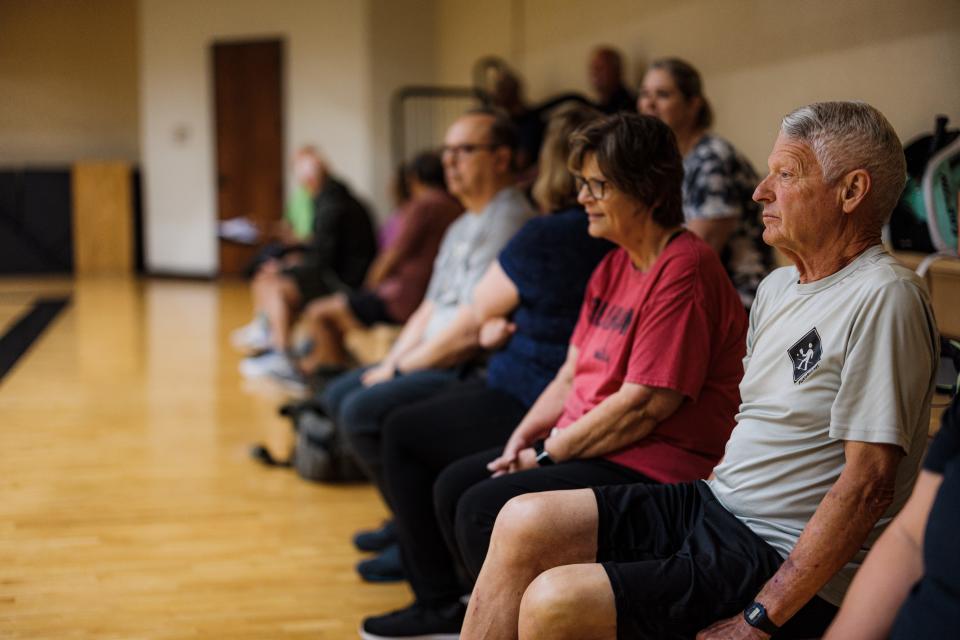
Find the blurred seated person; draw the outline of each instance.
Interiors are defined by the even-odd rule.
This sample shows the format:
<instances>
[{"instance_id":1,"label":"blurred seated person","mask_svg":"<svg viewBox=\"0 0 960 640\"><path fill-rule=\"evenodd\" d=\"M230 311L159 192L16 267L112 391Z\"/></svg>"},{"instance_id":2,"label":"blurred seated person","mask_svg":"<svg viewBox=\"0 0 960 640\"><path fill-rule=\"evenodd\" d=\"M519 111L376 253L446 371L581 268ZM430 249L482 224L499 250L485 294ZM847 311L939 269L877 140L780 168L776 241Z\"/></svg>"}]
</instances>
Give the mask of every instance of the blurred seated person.
<instances>
[{"instance_id":1,"label":"blurred seated person","mask_svg":"<svg viewBox=\"0 0 960 640\"><path fill-rule=\"evenodd\" d=\"M623 78L623 67L621 54L615 48L604 46L594 49L589 60L588 71L588 77L589 83L597 98L594 106L604 114L611 114L619 112L637 112L636 95L626 87Z\"/></svg>"},{"instance_id":2,"label":"blurred seated person","mask_svg":"<svg viewBox=\"0 0 960 640\"><path fill-rule=\"evenodd\" d=\"M419 602L435 602L451 589L453 601L463 592L456 580L455 569L433 515L433 484L440 470L463 456L502 444L563 363L569 338L577 319L587 281L597 264L614 245L586 234L587 215L576 202L575 182L566 165L570 134L581 125L601 115L589 107L574 105L558 109L551 119L539 159L540 171L533 190L541 215L527 222L505 247L477 285L471 305L480 328L479 341L484 348L495 350L488 362L485 377L461 381L394 412L384 423L381 451L386 492L383 496L401 525L390 524L363 537L380 541L369 550L382 552L380 556L363 562L357 567L362 576L407 576ZM404 545L405 568L400 563L398 541Z\"/></svg>"},{"instance_id":3,"label":"blurred seated person","mask_svg":"<svg viewBox=\"0 0 960 640\"><path fill-rule=\"evenodd\" d=\"M386 358L375 365L346 373L332 380L323 391L320 400L328 416L335 421L356 460L372 480L381 481L380 451L381 424L394 409L430 396L472 372L470 364L479 349L476 322L471 306L476 284L510 238L534 214L528 201L514 186L513 156L517 138L512 122L499 110L474 109L457 119L447 130L442 158L447 187L466 209L447 229L438 252L424 299L410 316Z\"/></svg>"},{"instance_id":4,"label":"blurred seated person","mask_svg":"<svg viewBox=\"0 0 960 640\"><path fill-rule=\"evenodd\" d=\"M699 72L687 62L674 58L663 58L653 62L644 76L638 106L639 112L662 119L674 132L684 159L684 210L687 227L710 244L720 256L746 308L750 308L760 282L773 266L772 249L763 242L759 207L751 198L759 179L748 160L727 141L709 131L713 118L712 108L704 95Z\"/></svg>"},{"instance_id":5,"label":"blurred seated person","mask_svg":"<svg viewBox=\"0 0 960 640\"><path fill-rule=\"evenodd\" d=\"M942 417L940 430L929 448L919 477L908 502L873 547L855 578L835 620L823 640L876 639L911 640L915 638L951 638L960 633L960 558L954 545L960 526L960 396L956 396Z\"/></svg>"},{"instance_id":6,"label":"blurred seated person","mask_svg":"<svg viewBox=\"0 0 960 640\"><path fill-rule=\"evenodd\" d=\"M241 364L241 371L246 375L262 375L266 369L294 371L294 359L291 352L292 327L299 311L311 300L337 292L345 292L360 287L376 252L376 241L372 219L367 209L343 183L330 174L326 165L317 154L303 155L302 183L312 196L314 217L312 237L299 264L286 267L262 267L252 282L255 316L261 315L266 319L267 335L250 335L245 347L266 346L268 351L260 356L246 358Z\"/></svg>"},{"instance_id":7,"label":"blurred seated person","mask_svg":"<svg viewBox=\"0 0 960 640\"><path fill-rule=\"evenodd\" d=\"M518 173L518 179L522 182L526 180L528 184L533 178L526 175L528 169L534 168L542 145L545 125L538 112L530 110L523 99L523 86L518 76L510 70L504 69L498 75L493 87L492 100L494 106L503 110L507 113L517 129L518 137L518 147L515 162L515 169Z\"/></svg>"},{"instance_id":8,"label":"blurred seated person","mask_svg":"<svg viewBox=\"0 0 960 640\"><path fill-rule=\"evenodd\" d=\"M292 161L296 181L296 185L285 206L283 218L275 223L271 229L263 230L269 234L270 241L246 269L246 276L253 278L262 267L277 269L298 263L312 236L314 215L310 185L315 177L313 158L318 157L317 149L310 144L298 149L294 155Z\"/></svg>"},{"instance_id":9,"label":"blurred seated person","mask_svg":"<svg viewBox=\"0 0 960 640\"><path fill-rule=\"evenodd\" d=\"M346 332L380 323L403 324L421 303L431 276L433 263L447 228L462 212L462 206L446 192L442 162L437 153L425 152L415 157L405 168L404 181L409 192L409 199L398 209L393 237L385 239L387 244L370 267L363 287L349 292L338 292L312 301L305 309L303 319L314 342L313 350L298 361L299 371L308 374L320 367L345 367L350 359L343 344Z\"/></svg>"}]
</instances>

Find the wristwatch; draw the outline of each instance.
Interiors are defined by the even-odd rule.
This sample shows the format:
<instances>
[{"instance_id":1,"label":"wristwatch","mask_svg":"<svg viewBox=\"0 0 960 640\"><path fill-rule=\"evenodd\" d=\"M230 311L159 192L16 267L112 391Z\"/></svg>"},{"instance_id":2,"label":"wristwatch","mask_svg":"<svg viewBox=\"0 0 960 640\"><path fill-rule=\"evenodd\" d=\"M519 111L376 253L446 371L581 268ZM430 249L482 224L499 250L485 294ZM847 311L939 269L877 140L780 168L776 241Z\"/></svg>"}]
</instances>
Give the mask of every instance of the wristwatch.
<instances>
[{"instance_id":1,"label":"wristwatch","mask_svg":"<svg viewBox=\"0 0 960 640\"><path fill-rule=\"evenodd\" d=\"M536 455L535 459L539 467L554 465L555 461L549 455L545 448L545 440L541 439L534 442L533 447Z\"/></svg>"},{"instance_id":2,"label":"wristwatch","mask_svg":"<svg viewBox=\"0 0 960 640\"><path fill-rule=\"evenodd\" d=\"M745 620L749 625L762 631L768 634L773 635L781 629L769 619L765 607L760 603L755 601L746 607L743 613Z\"/></svg>"}]
</instances>

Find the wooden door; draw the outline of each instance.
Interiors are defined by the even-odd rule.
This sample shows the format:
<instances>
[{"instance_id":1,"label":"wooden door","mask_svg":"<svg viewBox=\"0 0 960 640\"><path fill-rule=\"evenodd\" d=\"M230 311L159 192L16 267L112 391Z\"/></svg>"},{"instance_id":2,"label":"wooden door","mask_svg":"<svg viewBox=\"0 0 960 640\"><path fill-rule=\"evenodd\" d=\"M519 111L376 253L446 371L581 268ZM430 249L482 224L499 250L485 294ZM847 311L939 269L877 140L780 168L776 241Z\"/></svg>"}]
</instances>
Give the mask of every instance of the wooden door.
<instances>
[{"instance_id":1,"label":"wooden door","mask_svg":"<svg viewBox=\"0 0 960 640\"><path fill-rule=\"evenodd\" d=\"M218 209L219 220L242 216L249 217L268 230L281 217L283 198L283 123L282 84L283 46L280 39L238 42L216 43L212 46L214 86ZM238 275L261 248L241 245L220 239L219 248L220 274L225 275Z\"/></svg>"}]
</instances>

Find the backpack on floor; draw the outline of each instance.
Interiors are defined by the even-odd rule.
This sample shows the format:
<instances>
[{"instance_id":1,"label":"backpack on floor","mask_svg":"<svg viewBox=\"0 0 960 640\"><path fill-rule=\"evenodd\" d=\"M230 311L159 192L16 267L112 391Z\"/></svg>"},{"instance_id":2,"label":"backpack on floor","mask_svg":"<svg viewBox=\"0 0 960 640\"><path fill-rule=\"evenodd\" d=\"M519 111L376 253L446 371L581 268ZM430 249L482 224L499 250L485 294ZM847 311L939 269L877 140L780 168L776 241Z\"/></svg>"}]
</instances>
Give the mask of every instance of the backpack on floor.
<instances>
[{"instance_id":1,"label":"backpack on floor","mask_svg":"<svg viewBox=\"0 0 960 640\"><path fill-rule=\"evenodd\" d=\"M356 482L365 480L365 476L346 449L334 422L326 416L322 408L313 400L286 403L279 410L281 415L290 418L296 435L295 444L289 458L285 461L275 459L263 444L255 444L250 451L252 457L265 465L294 468L299 475L308 481L329 483L344 482Z\"/></svg>"},{"instance_id":2,"label":"backpack on floor","mask_svg":"<svg viewBox=\"0 0 960 640\"><path fill-rule=\"evenodd\" d=\"M330 418L313 408L305 408L298 412L294 420L294 425L297 435L291 463L299 475L305 479L316 482L357 482L366 478L344 447L335 424Z\"/></svg>"}]
</instances>

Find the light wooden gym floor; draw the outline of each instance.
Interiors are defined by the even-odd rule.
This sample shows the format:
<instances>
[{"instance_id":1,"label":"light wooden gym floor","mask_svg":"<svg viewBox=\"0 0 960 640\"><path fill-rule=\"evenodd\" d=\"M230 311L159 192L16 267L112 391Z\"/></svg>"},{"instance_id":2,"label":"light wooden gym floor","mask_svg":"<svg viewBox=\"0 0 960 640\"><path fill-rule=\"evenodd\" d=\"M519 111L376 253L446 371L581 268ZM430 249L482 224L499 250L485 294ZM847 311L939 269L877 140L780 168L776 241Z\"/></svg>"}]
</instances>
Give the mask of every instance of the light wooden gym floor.
<instances>
[{"instance_id":1,"label":"light wooden gym floor","mask_svg":"<svg viewBox=\"0 0 960 640\"><path fill-rule=\"evenodd\" d=\"M306 483L286 469L265 469L248 460L247 447L253 441L267 441L278 454L285 451L289 427L274 414L280 398L263 390L244 390L228 340L229 331L249 319L248 292L241 283L211 283L110 278L83 280L0 280L0 335L40 295L71 294L73 303L59 315L0 384L0 638L236 638L356 638L360 617L405 605L410 597L406 586L362 584L352 567L362 556L348 542L354 530L378 523L386 513L370 486L335 487Z\"/></svg>"}]
</instances>

